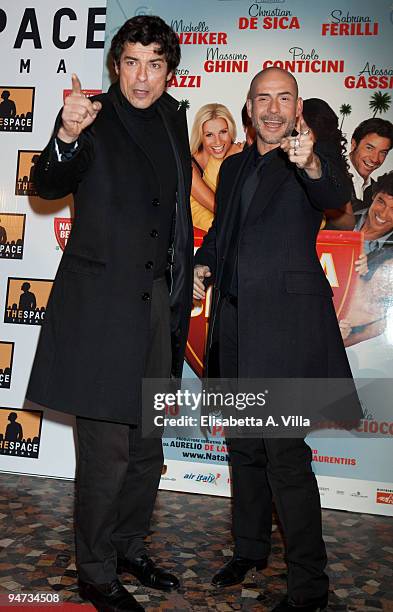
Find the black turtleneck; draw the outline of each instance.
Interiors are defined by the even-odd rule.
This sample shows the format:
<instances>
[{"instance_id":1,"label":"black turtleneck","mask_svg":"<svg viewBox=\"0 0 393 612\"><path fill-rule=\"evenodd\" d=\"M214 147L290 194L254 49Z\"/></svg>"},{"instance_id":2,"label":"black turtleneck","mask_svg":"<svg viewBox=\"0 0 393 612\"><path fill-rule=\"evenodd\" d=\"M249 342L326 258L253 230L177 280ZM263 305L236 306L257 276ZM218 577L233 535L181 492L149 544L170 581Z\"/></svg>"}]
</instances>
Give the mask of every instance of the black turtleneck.
<instances>
[{"instance_id":1,"label":"black turtleneck","mask_svg":"<svg viewBox=\"0 0 393 612\"><path fill-rule=\"evenodd\" d=\"M142 145L154 168L156 177L152 177L152 184L157 186L157 196L161 205L156 208L158 221L154 228L158 230L156 259L154 269L154 279L164 276L168 263L168 250L170 243L172 231L173 217L175 210L177 183L177 171L175 158L168 134L157 108L157 101L144 110L133 107L124 96L120 94L124 106L132 118L132 127L136 132L137 139Z\"/></svg>"}]
</instances>

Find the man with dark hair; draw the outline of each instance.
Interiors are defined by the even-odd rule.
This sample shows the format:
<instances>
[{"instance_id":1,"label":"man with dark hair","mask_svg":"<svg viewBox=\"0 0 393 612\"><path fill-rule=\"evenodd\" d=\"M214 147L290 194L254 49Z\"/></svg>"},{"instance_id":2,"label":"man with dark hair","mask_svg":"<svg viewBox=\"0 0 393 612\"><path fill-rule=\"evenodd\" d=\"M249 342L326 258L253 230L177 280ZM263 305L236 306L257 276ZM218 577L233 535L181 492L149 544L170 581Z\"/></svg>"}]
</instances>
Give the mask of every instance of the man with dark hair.
<instances>
[{"instance_id":1,"label":"man with dark hair","mask_svg":"<svg viewBox=\"0 0 393 612\"><path fill-rule=\"evenodd\" d=\"M368 259L369 263L380 249L385 249L393 246L393 171L379 177L372 185L372 201L370 207L359 211L355 214L357 221L353 231L362 231L364 238L364 250L367 255L370 255Z\"/></svg>"},{"instance_id":2,"label":"man with dark hair","mask_svg":"<svg viewBox=\"0 0 393 612\"><path fill-rule=\"evenodd\" d=\"M181 58L177 35L160 17L138 16L127 21L113 38L111 50L117 79L106 94L87 99L75 74L72 79L72 89L56 122L54 135L36 165L35 180L38 193L45 198L58 198L73 192L76 218L54 282L26 396L42 405L76 415L78 445L76 501L76 553L81 595L103 611L144 609L121 584L116 573L123 570L137 577L144 586L169 591L180 586L177 577L156 566L145 550L144 539L148 531L163 464L161 439L144 438L141 431L141 396L142 378L181 376L192 298L193 236L190 209L191 164L185 113L165 89Z\"/></svg>"},{"instance_id":3,"label":"man with dark hair","mask_svg":"<svg viewBox=\"0 0 393 612\"><path fill-rule=\"evenodd\" d=\"M319 262L315 246L324 208L341 208L350 197L350 181L343 169L331 158L319 151L302 119L302 104L293 75L281 69L269 68L258 73L251 84L247 108L256 131L256 142L238 155L230 156L221 166L215 219L195 257L194 284L194 299L204 299L207 284L215 283L208 347L214 337L218 339L220 374L224 379L283 379L317 378L348 378L350 387L354 388L332 301L332 290ZM317 483L312 468L312 452L302 436L295 432L292 437L227 438L232 471L234 556L213 578L213 585L220 588L243 582L248 569L265 567L271 544L272 493L285 536L288 566L288 596L273 609L277 612L314 612L325 609L328 599L328 578L325 572L327 557L322 535L320 501ZM356 398L339 417L357 420L360 415L360 407ZM292 415L303 408L293 396ZM271 415L273 397L269 396L269 411L262 410L262 416ZM295 127L299 135L291 136Z\"/></svg>"},{"instance_id":4,"label":"man with dark hair","mask_svg":"<svg viewBox=\"0 0 393 612\"><path fill-rule=\"evenodd\" d=\"M351 198L353 211L356 212L366 207L370 206L372 198L372 188L373 180L370 175L382 165L393 145L393 126L390 121L379 118L370 118L360 123L355 130L352 136L351 143L351 150L349 155L350 171L352 175L353 181L352 197Z\"/></svg>"}]
</instances>

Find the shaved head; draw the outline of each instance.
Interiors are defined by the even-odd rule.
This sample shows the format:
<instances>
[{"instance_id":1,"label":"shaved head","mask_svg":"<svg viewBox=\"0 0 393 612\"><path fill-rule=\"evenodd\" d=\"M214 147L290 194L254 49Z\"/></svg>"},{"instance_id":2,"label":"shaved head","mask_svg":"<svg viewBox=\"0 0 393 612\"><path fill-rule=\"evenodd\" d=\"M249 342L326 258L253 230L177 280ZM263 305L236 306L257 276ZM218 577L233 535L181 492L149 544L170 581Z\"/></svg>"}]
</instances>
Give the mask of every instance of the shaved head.
<instances>
[{"instance_id":1,"label":"shaved head","mask_svg":"<svg viewBox=\"0 0 393 612\"><path fill-rule=\"evenodd\" d=\"M258 151L262 154L271 149L279 146L283 138L290 136L302 111L302 100L298 96L298 88L296 80L289 72L280 68L270 67L256 74L251 83L247 101L247 110L256 131Z\"/></svg>"},{"instance_id":2,"label":"shaved head","mask_svg":"<svg viewBox=\"0 0 393 612\"><path fill-rule=\"evenodd\" d=\"M279 75L284 78L287 77L291 81L295 91L295 97L298 98L298 87L297 82L294 76L289 72L281 68L275 67L269 67L263 70L262 70L256 74L253 78L251 82L250 87L247 98L252 98L255 96L258 85L260 79L265 76L270 77L274 77Z\"/></svg>"}]
</instances>

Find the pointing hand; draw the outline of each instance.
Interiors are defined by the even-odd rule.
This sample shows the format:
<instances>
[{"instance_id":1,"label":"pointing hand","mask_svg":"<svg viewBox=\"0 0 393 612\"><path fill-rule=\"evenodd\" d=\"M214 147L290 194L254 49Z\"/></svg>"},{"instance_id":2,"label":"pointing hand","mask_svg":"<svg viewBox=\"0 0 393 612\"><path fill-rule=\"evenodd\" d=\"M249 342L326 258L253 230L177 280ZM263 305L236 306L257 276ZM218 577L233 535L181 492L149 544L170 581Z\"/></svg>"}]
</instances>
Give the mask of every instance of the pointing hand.
<instances>
[{"instance_id":1,"label":"pointing hand","mask_svg":"<svg viewBox=\"0 0 393 612\"><path fill-rule=\"evenodd\" d=\"M322 175L320 161L318 157L314 152L314 142L310 130L304 121L302 115L299 116L298 127L299 134L295 137L289 137L283 138L280 145L282 150L287 153L289 160L297 166L297 167L306 171L310 178L317 179Z\"/></svg>"},{"instance_id":2,"label":"pointing hand","mask_svg":"<svg viewBox=\"0 0 393 612\"><path fill-rule=\"evenodd\" d=\"M81 91L81 84L76 74L72 74L72 89L71 93L65 100L62 115L62 125L57 134L60 140L64 142L71 143L76 141L83 130L91 124L96 118L98 113L102 107L101 103L97 101L91 102Z\"/></svg>"}]
</instances>

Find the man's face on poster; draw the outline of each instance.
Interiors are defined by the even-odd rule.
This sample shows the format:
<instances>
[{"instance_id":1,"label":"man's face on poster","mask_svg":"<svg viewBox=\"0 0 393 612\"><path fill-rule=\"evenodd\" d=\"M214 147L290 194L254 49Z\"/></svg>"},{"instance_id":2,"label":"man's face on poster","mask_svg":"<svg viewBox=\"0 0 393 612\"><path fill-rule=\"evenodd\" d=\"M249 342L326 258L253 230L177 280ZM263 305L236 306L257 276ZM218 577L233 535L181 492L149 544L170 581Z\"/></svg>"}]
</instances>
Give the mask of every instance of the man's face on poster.
<instances>
[{"instance_id":1,"label":"man's face on poster","mask_svg":"<svg viewBox=\"0 0 393 612\"><path fill-rule=\"evenodd\" d=\"M257 133L257 138L261 139L265 144L279 144L283 138L291 135L296 124L296 120L302 108L302 101L297 95L296 83L292 76L284 71L276 70L270 70L256 79L250 92L250 97L247 101L247 109L253 125Z\"/></svg>"},{"instance_id":2,"label":"man's face on poster","mask_svg":"<svg viewBox=\"0 0 393 612\"><path fill-rule=\"evenodd\" d=\"M381 237L389 233L393 230L393 196L383 192L379 192L374 197L368 212L367 223L369 230L373 231L380 237Z\"/></svg>"},{"instance_id":3,"label":"man's face on poster","mask_svg":"<svg viewBox=\"0 0 393 612\"><path fill-rule=\"evenodd\" d=\"M164 93L167 83L172 76L172 73L168 73L168 66L165 56L158 53L158 47L155 42L145 46L140 43L131 43L127 42L124 46L120 59L119 64L115 66L115 71L119 78L120 88L123 94L130 103L135 107L141 109L145 109L151 106Z\"/></svg>"},{"instance_id":4,"label":"man's face on poster","mask_svg":"<svg viewBox=\"0 0 393 612\"><path fill-rule=\"evenodd\" d=\"M351 150L350 157L353 164L360 176L366 181L372 172L379 168L385 160L391 146L390 138L382 137L375 133L371 133L364 136L357 145L355 139L352 139L351 144Z\"/></svg>"}]
</instances>

